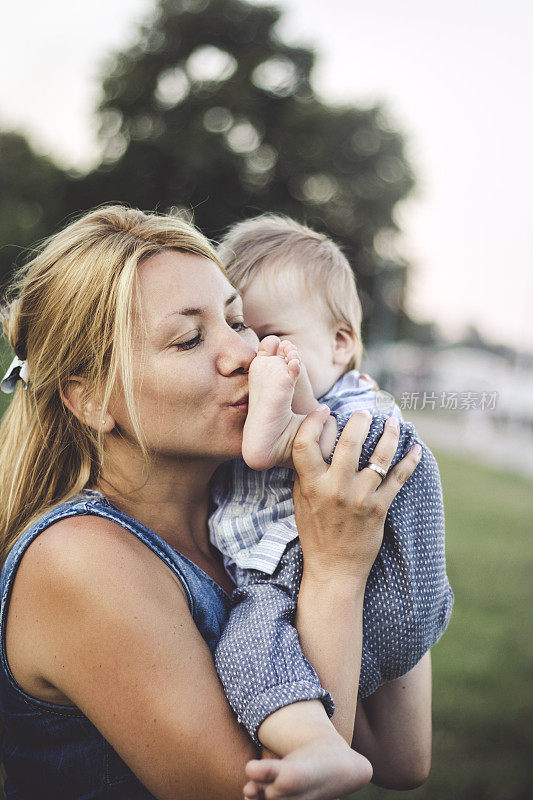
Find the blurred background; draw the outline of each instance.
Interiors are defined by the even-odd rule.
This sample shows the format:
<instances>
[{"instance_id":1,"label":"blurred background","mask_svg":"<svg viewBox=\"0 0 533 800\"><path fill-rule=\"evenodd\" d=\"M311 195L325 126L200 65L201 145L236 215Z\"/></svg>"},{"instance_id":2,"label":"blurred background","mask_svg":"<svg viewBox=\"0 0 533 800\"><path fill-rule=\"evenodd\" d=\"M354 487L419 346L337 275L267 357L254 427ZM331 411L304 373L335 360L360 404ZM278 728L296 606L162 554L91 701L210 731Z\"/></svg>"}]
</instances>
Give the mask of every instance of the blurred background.
<instances>
[{"instance_id":1,"label":"blurred background","mask_svg":"<svg viewBox=\"0 0 533 800\"><path fill-rule=\"evenodd\" d=\"M450 629L434 650L434 766L428 783L413 793L394 793L372 787L357 795L363 798L417 797L435 800L524 800L531 797L533 635L531 629L533 550L533 225L531 205L533 120L533 8L529 0L450 0L446 3L345 0L281 0L274 4L256 0L94 0L89 4L32 1L3 9L4 39L0 57L0 281L3 287L34 245L80 211L109 200L189 216L215 241L231 222L265 211L281 211L325 232L340 243L354 268L364 308L365 370L379 381L384 406L393 397L437 454L445 490L449 576L457 598ZM5 368L13 355L2 345L0 367ZM10 399L2 394L0 414Z\"/></svg>"}]
</instances>

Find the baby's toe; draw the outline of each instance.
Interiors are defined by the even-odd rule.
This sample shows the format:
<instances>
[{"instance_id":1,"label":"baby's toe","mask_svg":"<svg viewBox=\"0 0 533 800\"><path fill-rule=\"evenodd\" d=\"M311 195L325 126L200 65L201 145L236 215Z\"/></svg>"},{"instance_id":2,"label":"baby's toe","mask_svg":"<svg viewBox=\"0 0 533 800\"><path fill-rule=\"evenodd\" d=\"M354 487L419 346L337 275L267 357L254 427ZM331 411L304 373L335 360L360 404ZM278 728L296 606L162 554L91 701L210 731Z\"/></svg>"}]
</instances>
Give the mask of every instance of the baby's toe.
<instances>
[{"instance_id":1,"label":"baby's toe","mask_svg":"<svg viewBox=\"0 0 533 800\"><path fill-rule=\"evenodd\" d=\"M298 358L292 359L288 362L287 366L289 374L295 382L298 378L300 373L300 362Z\"/></svg>"},{"instance_id":2,"label":"baby's toe","mask_svg":"<svg viewBox=\"0 0 533 800\"><path fill-rule=\"evenodd\" d=\"M287 362L294 358L299 358L298 349L291 341L285 340L280 343L279 350L279 354L284 357Z\"/></svg>"},{"instance_id":3,"label":"baby's toe","mask_svg":"<svg viewBox=\"0 0 533 800\"><path fill-rule=\"evenodd\" d=\"M280 342L279 337L274 335L270 335L262 339L259 345L257 355L269 356L273 356L277 354Z\"/></svg>"}]
</instances>

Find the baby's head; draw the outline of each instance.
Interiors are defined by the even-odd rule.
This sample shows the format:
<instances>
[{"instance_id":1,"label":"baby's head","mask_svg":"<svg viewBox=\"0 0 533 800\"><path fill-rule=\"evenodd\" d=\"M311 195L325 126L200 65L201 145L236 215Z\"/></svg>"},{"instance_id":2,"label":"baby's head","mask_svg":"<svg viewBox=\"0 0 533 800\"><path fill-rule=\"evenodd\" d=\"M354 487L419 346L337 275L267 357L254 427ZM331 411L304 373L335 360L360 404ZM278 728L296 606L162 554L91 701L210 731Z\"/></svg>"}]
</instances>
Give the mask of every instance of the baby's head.
<instances>
[{"instance_id":1,"label":"baby's head","mask_svg":"<svg viewBox=\"0 0 533 800\"><path fill-rule=\"evenodd\" d=\"M255 330L260 339L271 333L289 339L296 345L309 374L315 397L321 397L346 372L359 366L362 355L361 326L361 307L352 270L338 246L328 238L286 217L269 213L235 224L221 242L218 253L232 283L242 293L245 322Z\"/></svg>"}]
</instances>

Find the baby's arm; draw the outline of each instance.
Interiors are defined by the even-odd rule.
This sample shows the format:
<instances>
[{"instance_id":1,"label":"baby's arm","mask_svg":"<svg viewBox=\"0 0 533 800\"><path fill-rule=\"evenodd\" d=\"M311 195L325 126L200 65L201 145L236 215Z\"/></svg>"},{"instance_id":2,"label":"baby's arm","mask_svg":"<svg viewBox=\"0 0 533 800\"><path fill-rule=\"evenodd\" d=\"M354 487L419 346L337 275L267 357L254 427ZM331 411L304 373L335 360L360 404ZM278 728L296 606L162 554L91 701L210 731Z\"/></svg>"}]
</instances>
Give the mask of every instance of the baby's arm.
<instances>
[{"instance_id":1,"label":"baby's arm","mask_svg":"<svg viewBox=\"0 0 533 800\"><path fill-rule=\"evenodd\" d=\"M335 707L331 696L321 686L315 671L301 651L294 623L299 585L302 569L302 554L299 542L293 542L287 548L273 577L251 569L249 582L235 591L232 599L234 605L215 652L215 664L231 706L256 743L258 729L267 716L285 705L301 700L321 699L330 717Z\"/></svg>"},{"instance_id":2,"label":"baby's arm","mask_svg":"<svg viewBox=\"0 0 533 800\"><path fill-rule=\"evenodd\" d=\"M287 548L273 577L250 570L250 581L234 593L235 604L215 652L215 664L230 704L254 740L284 758L281 762L249 762L246 775L252 780L244 788L245 797L259 797L261 787L271 784L275 796L284 796L283 787L296 800L312 797L332 798L359 790L371 780L372 768L367 759L351 749L328 719L334 711L333 701L300 649L298 635L293 625L303 562L299 543L295 542Z\"/></svg>"}]
</instances>

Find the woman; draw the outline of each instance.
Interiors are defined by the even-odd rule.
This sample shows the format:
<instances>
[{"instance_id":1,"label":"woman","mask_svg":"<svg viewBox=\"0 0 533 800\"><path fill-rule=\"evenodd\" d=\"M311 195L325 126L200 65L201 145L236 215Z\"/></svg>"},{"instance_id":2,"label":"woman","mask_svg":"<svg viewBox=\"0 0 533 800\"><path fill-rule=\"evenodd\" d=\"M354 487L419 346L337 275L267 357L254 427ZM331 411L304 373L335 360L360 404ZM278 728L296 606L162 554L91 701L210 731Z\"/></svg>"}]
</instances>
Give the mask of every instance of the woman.
<instances>
[{"instance_id":1,"label":"woman","mask_svg":"<svg viewBox=\"0 0 533 800\"><path fill-rule=\"evenodd\" d=\"M4 754L9 798L160 798L240 798L246 763L257 754L225 701L211 657L228 612L232 586L208 540L209 481L218 464L240 454L248 367L256 354L257 338L244 324L238 296L227 281L207 240L185 222L112 206L89 213L49 240L21 277L5 325L14 353L23 360L27 389L19 386L0 430L2 569L0 708L4 721ZM294 449L296 510L305 563L296 621L303 649L336 701L335 725L348 742L352 740L361 650L361 613L365 582L380 545L387 506L417 465L413 453L405 457L374 492L354 469L364 436L361 414L351 417L332 467L326 467L316 444L323 424L317 412L302 424ZM372 761L376 781L398 787L420 784L428 772L430 739L429 655L406 676L385 686L358 708L354 745ZM383 464L391 462L396 446L392 431L379 442ZM293 790L306 780L292 765ZM252 798L257 788L251 780L245 791ZM290 796L308 797L304 787Z\"/></svg>"}]
</instances>

